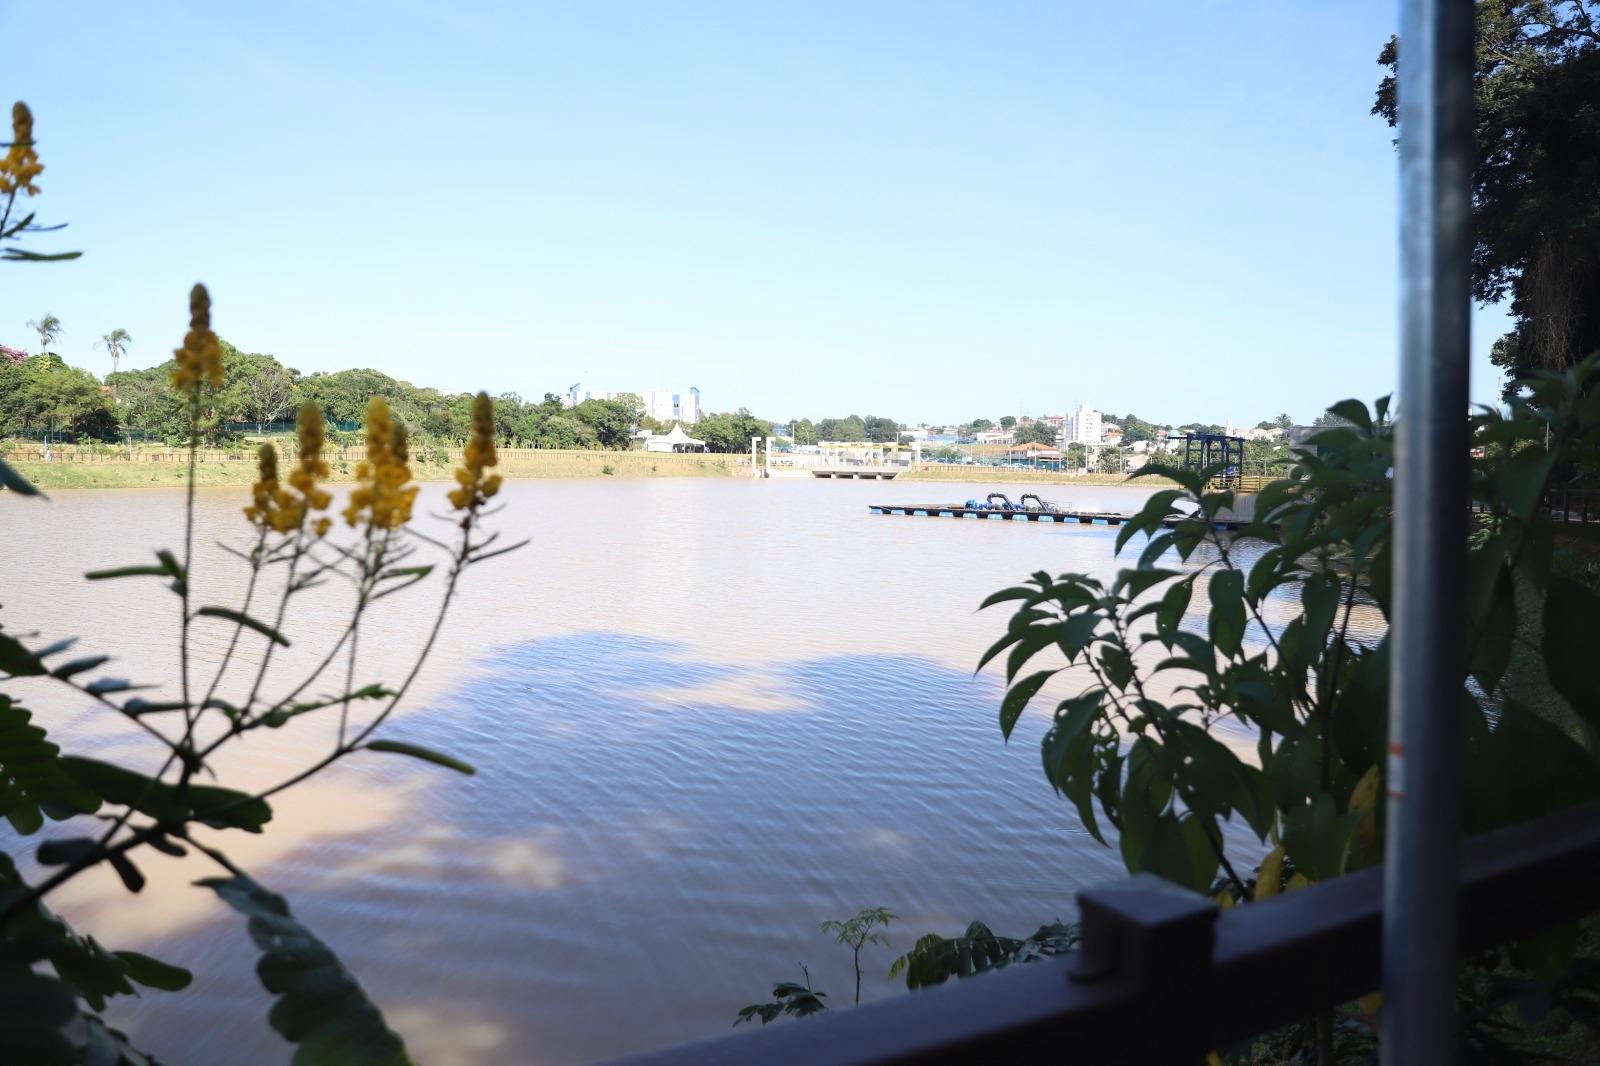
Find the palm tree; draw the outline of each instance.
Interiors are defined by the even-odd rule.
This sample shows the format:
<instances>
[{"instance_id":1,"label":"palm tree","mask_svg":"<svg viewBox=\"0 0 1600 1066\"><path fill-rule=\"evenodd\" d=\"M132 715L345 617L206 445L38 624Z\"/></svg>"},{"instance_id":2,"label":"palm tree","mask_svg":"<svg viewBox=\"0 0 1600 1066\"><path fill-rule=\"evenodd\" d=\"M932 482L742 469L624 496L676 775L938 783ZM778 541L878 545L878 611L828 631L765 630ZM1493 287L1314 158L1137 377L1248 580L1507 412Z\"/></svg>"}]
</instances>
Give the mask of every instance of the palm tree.
<instances>
[{"instance_id":1,"label":"palm tree","mask_svg":"<svg viewBox=\"0 0 1600 1066\"><path fill-rule=\"evenodd\" d=\"M119 327L101 337L101 342L105 347L113 360L113 369L111 382L112 398L116 401L116 388L115 375L118 371L119 361L125 350L132 342L131 336L126 329Z\"/></svg>"},{"instance_id":2,"label":"palm tree","mask_svg":"<svg viewBox=\"0 0 1600 1066\"><path fill-rule=\"evenodd\" d=\"M40 337L41 354L46 352L50 343L54 341L64 330L58 317L48 312L41 319L28 321L27 326L37 332Z\"/></svg>"},{"instance_id":3,"label":"palm tree","mask_svg":"<svg viewBox=\"0 0 1600 1066\"><path fill-rule=\"evenodd\" d=\"M105 346L113 361L113 374L117 373L119 360L124 353L127 346L131 345L132 341L131 336L126 329L119 327L101 337L101 343Z\"/></svg>"}]
</instances>

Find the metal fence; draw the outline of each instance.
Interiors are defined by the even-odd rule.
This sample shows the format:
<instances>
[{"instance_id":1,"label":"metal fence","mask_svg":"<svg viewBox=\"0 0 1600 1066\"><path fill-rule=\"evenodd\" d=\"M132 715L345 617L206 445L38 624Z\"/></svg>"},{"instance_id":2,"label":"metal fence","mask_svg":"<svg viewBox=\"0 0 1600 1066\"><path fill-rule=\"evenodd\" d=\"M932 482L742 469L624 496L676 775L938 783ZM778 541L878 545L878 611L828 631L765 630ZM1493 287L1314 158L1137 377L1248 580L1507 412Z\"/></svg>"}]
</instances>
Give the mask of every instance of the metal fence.
<instances>
[{"instance_id":1,"label":"metal fence","mask_svg":"<svg viewBox=\"0 0 1600 1066\"><path fill-rule=\"evenodd\" d=\"M1078 1062L1198 1063L1209 1052L1376 990L1380 982L1383 868L1377 867L1223 912L1205 897L1145 875L1079 894L1082 950L862 1006L617 1060L630 1066L864 1066L868 1064L1001 1062L1054 1049L1051 1056ZM1597 803L1472 839L1464 845L1459 883L1460 948L1472 953L1600 908L1600 807Z\"/></svg>"}]
</instances>

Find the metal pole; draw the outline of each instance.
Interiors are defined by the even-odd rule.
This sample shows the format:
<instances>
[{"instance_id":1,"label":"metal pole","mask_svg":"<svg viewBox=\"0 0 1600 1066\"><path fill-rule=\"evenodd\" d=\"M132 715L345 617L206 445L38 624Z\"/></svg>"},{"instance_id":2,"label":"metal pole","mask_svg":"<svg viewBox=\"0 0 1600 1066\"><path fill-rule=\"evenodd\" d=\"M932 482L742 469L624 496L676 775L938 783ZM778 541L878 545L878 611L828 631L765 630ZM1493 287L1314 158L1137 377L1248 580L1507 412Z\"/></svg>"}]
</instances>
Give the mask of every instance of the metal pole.
<instances>
[{"instance_id":1,"label":"metal pole","mask_svg":"<svg viewBox=\"0 0 1600 1066\"><path fill-rule=\"evenodd\" d=\"M1470 0L1402 0L1398 97L1401 171L1401 365L1395 482L1387 829L1384 884L1382 1053L1385 1064L1449 1064L1457 1061L1456 987L1463 685L1469 442L1467 421L1470 277L1474 3Z\"/></svg>"}]
</instances>

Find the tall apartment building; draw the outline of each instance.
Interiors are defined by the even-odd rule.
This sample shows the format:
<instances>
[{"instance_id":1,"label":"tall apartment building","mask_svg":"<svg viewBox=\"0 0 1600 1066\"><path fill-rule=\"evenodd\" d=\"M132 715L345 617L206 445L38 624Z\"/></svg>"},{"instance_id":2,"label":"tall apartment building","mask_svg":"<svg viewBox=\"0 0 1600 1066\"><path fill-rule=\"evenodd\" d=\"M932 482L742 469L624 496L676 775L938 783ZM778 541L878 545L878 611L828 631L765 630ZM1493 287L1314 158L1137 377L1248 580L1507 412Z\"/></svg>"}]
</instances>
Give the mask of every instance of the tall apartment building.
<instances>
[{"instance_id":1,"label":"tall apartment building","mask_svg":"<svg viewBox=\"0 0 1600 1066\"><path fill-rule=\"evenodd\" d=\"M1067 413L1063 420L1063 444L1077 443L1088 445L1100 445L1102 441L1102 414L1095 409L1080 404L1077 408Z\"/></svg>"},{"instance_id":2,"label":"tall apartment building","mask_svg":"<svg viewBox=\"0 0 1600 1066\"><path fill-rule=\"evenodd\" d=\"M702 416L701 394L699 388L691 387L684 391L666 390L645 391L625 390L608 392L585 389L581 384L574 384L567 392L565 400L567 407L572 408L589 399L612 400L626 393L639 397L648 416L669 426L675 421L692 426Z\"/></svg>"}]
</instances>

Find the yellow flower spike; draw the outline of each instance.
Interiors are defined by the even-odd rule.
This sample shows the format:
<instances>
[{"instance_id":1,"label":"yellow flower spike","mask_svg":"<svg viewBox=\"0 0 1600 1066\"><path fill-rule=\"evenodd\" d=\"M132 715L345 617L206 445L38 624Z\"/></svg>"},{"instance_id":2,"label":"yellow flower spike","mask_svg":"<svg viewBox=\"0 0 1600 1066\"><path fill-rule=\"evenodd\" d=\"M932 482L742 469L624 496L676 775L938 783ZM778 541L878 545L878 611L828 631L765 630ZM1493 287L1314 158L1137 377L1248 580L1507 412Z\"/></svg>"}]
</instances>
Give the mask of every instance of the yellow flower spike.
<instances>
[{"instance_id":1,"label":"yellow flower spike","mask_svg":"<svg viewBox=\"0 0 1600 1066\"><path fill-rule=\"evenodd\" d=\"M41 191L32 182L43 169L33 144L33 116L25 103L17 100L12 107L12 142L4 157L0 157L0 195L11 195L24 191L31 196Z\"/></svg>"},{"instance_id":2,"label":"yellow flower spike","mask_svg":"<svg viewBox=\"0 0 1600 1066\"><path fill-rule=\"evenodd\" d=\"M213 388L221 388L223 373L219 340L210 327L210 297L204 285L198 283L192 288L190 301L191 315L190 328L184 339L183 346L174 352L175 366L171 374L171 384L178 392L194 392L203 382L209 382Z\"/></svg>"},{"instance_id":3,"label":"yellow flower spike","mask_svg":"<svg viewBox=\"0 0 1600 1066\"><path fill-rule=\"evenodd\" d=\"M293 504L295 512L294 528L300 528L310 512L326 510L331 502L331 494L319 487L319 480L329 477L329 466L321 456L325 443L325 424L322 411L315 402L308 401L300 407L297 417L298 454L296 463L288 478L290 485L300 494ZM322 537L331 523L325 518L319 518L314 528L315 536Z\"/></svg>"},{"instance_id":4,"label":"yellow flower spike","mask_svg":"<svg viewBox=\"0 0 1600 1066\"><path fill-rule=\"evenodd\" d=\"M278 484L277 454L273 444L268 443L261 445L258 454L258 480L252 487L252 504L244 509L245 515L252 523L262 527L278 528L280 521L279 501L281 494Z\"/></svg>"},{"instance_id":5,"label":"yellow flower spike","mask_svg":"<svg viewBox=\"0 0 1600 1066\"><path fill-rule=\"evenodd\" d=\"M370 529L394 529L409 521L418 487L410 484L408 435L404 425L394 422L386 400L374 396L368 405L366 430L368 458L356 467L360 486L352 492L344 516L349 525L356 526L365 521Z\"/></svg>"},{"instance_id":6,"label":"yellow flower spike","mask_svg":"<svg viewBox=\"0 0 1600 1066\"><path fill-rule=\"evenodd\" d=\"M486 393L481 392L474 398L471 435L463 450L463 466L455 471L455 479L461 487L449 493L449 498L454 510L475 511L499 490L502 480L499 474L485 472L498 463L495 441L494 405Z\"/></svg>"}]
</instances>

